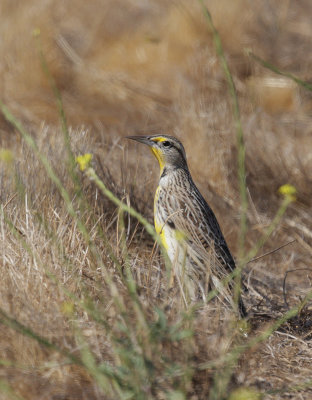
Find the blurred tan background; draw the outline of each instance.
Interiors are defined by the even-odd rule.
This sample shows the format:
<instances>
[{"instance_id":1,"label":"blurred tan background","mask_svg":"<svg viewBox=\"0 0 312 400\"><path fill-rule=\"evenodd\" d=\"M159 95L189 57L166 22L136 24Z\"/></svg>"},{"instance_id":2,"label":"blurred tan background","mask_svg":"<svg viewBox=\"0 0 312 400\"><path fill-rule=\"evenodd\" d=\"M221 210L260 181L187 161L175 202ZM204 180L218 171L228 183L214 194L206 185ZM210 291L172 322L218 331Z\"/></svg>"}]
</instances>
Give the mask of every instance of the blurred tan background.
<instances>
[{"instance_id":1,"label":"blurred tan background","mask_svg":"<svg viewBox=\"0 0 312 400\"><path fill-rule=\"evenodd\" d=\"M55 121L53 98L40 64L33 32L40 29L42 48L51 71L63 95L69 120L72 125L87 124L132 129L143 129L148 124L164 126L164 120L170 126L183 103L187 110L200 100L207 113L215 95L225 91L223 72L216 58L209 31L198 1L128 1L95 0L89 3L81 1L3 1L1 3L1 98L21 112L24 106L25 117L37 121L45 120L50 123ZM312 4L308 1L293 2L284 0L278 2L240 0L233 2L225 0L206 2L221 36L226 53L240 93L244 99L259 97L260 104L267 112L299 111L309 113L312 104L308 101L300 108L290 82L262 80L263 75L272 75L258 66L245 55L244 50L249 49L286 71L294 72L303 79L309 79L311 59L310 48L312 31L310 20Z\"/></svg>"}]
</instances>

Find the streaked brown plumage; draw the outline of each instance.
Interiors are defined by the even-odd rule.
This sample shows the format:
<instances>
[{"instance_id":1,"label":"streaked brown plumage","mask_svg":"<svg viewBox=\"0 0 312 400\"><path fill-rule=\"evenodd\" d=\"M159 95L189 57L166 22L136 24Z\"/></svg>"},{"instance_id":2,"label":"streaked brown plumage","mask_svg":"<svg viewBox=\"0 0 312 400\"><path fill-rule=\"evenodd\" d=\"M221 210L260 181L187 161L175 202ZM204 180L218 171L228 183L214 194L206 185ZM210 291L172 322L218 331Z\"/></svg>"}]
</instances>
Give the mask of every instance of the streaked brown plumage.
<instances>
[{"instance_id":1,"label":"streaked brown plumage","mask_svg":"<svg viewBox=\"0 0 312 400\"><path fill-rule=\"evenodd\" d=\"M232 298L233 280L227 286L222 283L228 274L235 270L235 263L213 212L197 188L191 177L187 164L185 151L181 142L172 136L162 135L136 136L129 138L149 145L153 153L159 161L160 169L160 178L154 201L154 217L156 230L161 236L171 261L181 288L185 287L189 296L193 301L199 298L205 299L209 289L215 286L220 292L220 298L229 303L233 303ZM239 303L240 314L245 315L245 309L241 299Z\"/></svg>"}]
</instances>

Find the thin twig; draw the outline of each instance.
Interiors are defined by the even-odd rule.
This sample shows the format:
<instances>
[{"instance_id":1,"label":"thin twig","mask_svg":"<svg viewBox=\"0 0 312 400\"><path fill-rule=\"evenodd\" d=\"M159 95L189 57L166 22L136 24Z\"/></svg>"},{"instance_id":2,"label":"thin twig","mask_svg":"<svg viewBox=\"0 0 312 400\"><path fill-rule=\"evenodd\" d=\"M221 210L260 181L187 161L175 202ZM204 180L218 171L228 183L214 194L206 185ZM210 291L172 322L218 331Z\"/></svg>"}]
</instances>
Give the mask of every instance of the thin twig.
<instances>
[{"instance_id":1,"label":"thin twig","mask_svg":"<svg viewBox=\"0 0 312 400\"><path fill-rule=\"evenodd\" d=\"M279 335L288 337L292 339L296 340L305 345L308 346L308 344L303 340L295 336L285 332L281 332L278 330L274 332Z\"/></svg>"},{"instance_id":2,"label":"thin twig","mask_svg":"<svg viewBox=\"0 0 312 400\"><path fill-rule=\"evenodd\" d=\"M254 258L247 262L247 264L251 263L269 255L274 253L287 246L297 241L297 239L293 239L293 240L286 243L282 245L277 248Z\"/></svg>"},{"instance_id":3,"label":"thin twig","mask_svg":"<svg viewBox=\"0 0 312 400\"><path fill-rule=\"evenodd\" d=\"M13 194L5 204L4 203L3 209L5 209L12 200L16 197L18 193L14 193L16 194Z\"/></svg>"},{"instance_id":4,"label":"thin twig","mask_svg":"<svg viewBox=\"0 0 312 400\"><path fill-rule=\"evenodd\" d=\"M170 214L166 219L163 224L159 233L159 235L161 235L166 224L172 216L184 210L180 209Z\"/></svg>"}]
</instances>

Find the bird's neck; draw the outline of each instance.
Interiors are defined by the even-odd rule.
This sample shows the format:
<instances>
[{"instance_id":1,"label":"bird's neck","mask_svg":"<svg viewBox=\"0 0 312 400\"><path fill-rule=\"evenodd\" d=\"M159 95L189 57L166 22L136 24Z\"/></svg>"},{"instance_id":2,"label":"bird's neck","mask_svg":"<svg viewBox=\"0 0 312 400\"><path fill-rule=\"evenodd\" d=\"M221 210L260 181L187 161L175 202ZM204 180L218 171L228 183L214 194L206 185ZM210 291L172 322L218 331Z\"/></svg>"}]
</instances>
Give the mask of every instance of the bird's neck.
<instances>
[{"instance_id":1,"label":"bird's neck","mask_svg":"<svg viewBox=\"0 0 312 400\"><path fill-rule=\"evenodd\" d=\"M160 171L160 179L167 178L176 174L184 174L189 175L189 173L188 169L183 167L170 165L165 165Z\"/></svg>"}]
</instances>

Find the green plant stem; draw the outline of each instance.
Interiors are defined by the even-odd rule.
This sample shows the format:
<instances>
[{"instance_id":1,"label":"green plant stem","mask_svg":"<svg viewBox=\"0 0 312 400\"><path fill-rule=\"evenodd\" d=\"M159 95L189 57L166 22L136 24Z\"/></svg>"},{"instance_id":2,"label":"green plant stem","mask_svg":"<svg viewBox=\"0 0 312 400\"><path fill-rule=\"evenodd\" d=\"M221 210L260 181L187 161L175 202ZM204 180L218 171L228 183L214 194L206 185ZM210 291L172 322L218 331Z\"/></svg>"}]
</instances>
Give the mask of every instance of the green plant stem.
<instances>
[{"instance_id":1,"label":"green plant stem","mask_svg":"<svg viewBox=\"0 0 312 400\"><path fill-rule=\"evenodd\" d=\"M210 362L200 364L199 367L200 370L205 369L209 369L219 367L229 362L233 362L234 359L236 362L243 353L252 348L263 342L267 339L282 325L286 322L292 318L296 316L301 308L301 302L299 305L293 308L287 312L281 317L268 327L264 332L248 341L247 343L238 345L230 352L223 357L216 361L208 361ZM307 296L308 299L312 299L312 289Z\"/></svg>"},{"instance_id":2,"label":"green plant stem","mask_svg":"<svg viewBox=\"0 0 312 400\"><path fill-rule=\"evenodd\" d=\"M232 103L232 108L236 132L236 136L238 156L238 175L240 198L241 207L240 208L240 227L238 237L238 258L237 273L235 278L234 297L235 304L238 306L240 300L241 284L241 276L244 265L242 261L245 257L245 246L247 231L247 216L248 206L246 180L245 155L246 152L245 147L243 131L241 120L239 103L233 78L226 60L220 36L213 22L210 12L204 4L204 0L199 0L202 6L203 11L213 36L214 45L226 77Z\"/></svg>"},{"instance_id":3,"label":"green plant stem","mask_svg":"<svg viewBox=\"0 0 312 400\"><path fill-rule=\"evenodd\" d=\"M220 370L215 373L214 384L210 394L210 400L217 400L225 398L226 389L230 381L234 366L237 365L238 360L244 350L244 347L238 346L228 354L226 359L224 361ZM242 264L244 267L248 262L248 261L255 257L260 248L265 244L279 223L288 206L293 200L289 197L285 197L272 222L258 242L250 251L246 256ZM286 317L286 320L281 319L281 323L275 329L273 323L273 328L268 330L269 335L259 339L260 341L264 340L278 328L284 322L295 315L301 310L301 306L296 308L296 314L290 313L290 317ZM233 273L239 273L237 268ZM235 290L237 290L239 286L235 285ZM229 280L229 276L225 279ZM249 346L252 347L253 343ZM209 295L213 295L210 292Z\"/></svg>"},{"instance_id":4,"label":"green plant stem","mask_svg":"<svg viewBox=\"0 0 312 400\"><path fill-rule=\"evenodd\" d=\"M288 207L293 201L290 197L285 197L275 216L263 235L256 244L246 255L242 262L243 267L256 256L261 248L262 248L278 225L286 211Z\"/></svg>"},{"instance_id":5,"label":"green plant stem","mask_svg":"<svg viewBox=\"0 0 312 400\"><path fill-rule=\"evenodd\" d=\"M25 400L25 398L15 393L15 392L12 388L4 379L0 379L0 392L5 393L6 395L5 399L20 400Z\"/></svg>"},{"instance_id":6,"label":"green plant stem","mask_svg":"<svg viewBox=\"0 0 312 400\"><path fill-rule=\"evenodd\" d=\"M61 354L70 360L74 363L79 365L83 365L80 359L65 350L62 349L41 336L32 331L30 328L25 326L15 319L7 315L5 311L0 308L0 323L4 325L13 329L13 330L33 339L39 343L47 348L54 350Z\"/></svg>"},{"instance_id":7,"label":"green plant stem","mask_svg":"<svg viewBox=\"0 0 312 400\"><path fill-rule=\"evenodd\" d=\"M69 156L70 167L70 171L75 181L76 184L78 180L78 176L75 173L75 158L71 148L70 141L70 137L68 128L67 121L62 98L61 94L59 90L48 66L48 64L41 45L40 35L36 35L36 40L37 48L41 64L42 69L46 76L48 80L55 97L57 105L58 113L60 117L62 130L64 135L65 142L65 146Z\"/></svg>"},{"instance_id":8,"label":"green plant stem","mask_svg":"<svg viewBox=\"0 0 312 400\"><path fill-rule=\"evenodd\" d=\"M40 152L36 143L29 133L28 134L22 125L12 114L4 104L0 101L0 108L7 121L11 123L20 133L28 146L34 151L36 155L43 165L48 175L60 192L66 204L69 214L77 220L78 227L83 234L89 244L90 240L89 235L86 228L78 218L76 218L75 211L70 198L69 194L64 187L61 182L61 181L55 173L47 158Z\"/></svg>"},{"instance_id":9,"label":"green plant stem","mask_svg":"<svg viewBox=\"0 0 312 400\"><path fill-rule=\"evenodd\" d=\"M93 180L98 187L106 197L122 210L128 213L139 221L154 240L156 241L160 248L165 259L166 265L170 267L170 261L167 252L162 243L160 236L156 232L153 226L143 216L130 206L125 204L112 193L105 185L101 180L96 173L93 168L89 167L86 171L87 176L92 180Z\"/></svg>"},{"instance_id":10,"label":"green plant stem","mask_svg":"<svg viewBox=\"0 0 312 400\"><path fill-rule=\"evenodd\" d=\"M246 50L247 55L248 55L260 64L265 68L268 69L277 74L288 78L290 79L299 85L310 91L312 91L312 84L304 81L297 77L295 75L281 70L274 65L264 60L250 51Z\"/></svg>"},{"instance_id":11,"label":"green plant stem","mask_svg":"<svg viewBox=\"0 0 312 400\"><path fill-rule=\"evenodd\" d=\"M304 390L312 387L312 379L311 379L301 383L300 383L296 385L292 385L287 387L283 387L282 389L275 389L266 391L265 393L269 395L280 394L292 392L296 392Z\"/></svg>"},{"instance_id":12,"label":"green plant stem","mask_svg":"<svg viewBox=\"0 0 312 400\"><path fill-rule=\"evenodd\" d=\"M34 152L44 167L49 177L56 186L60 193L65 203L68 213L76 221L79 231L81 232L86 243L89 246L93 256L105 273L105 279L112 293L112 296L116 304L122 313L126 308L122 300L118 295L118 291L112 279L108 273L91 239L86 227L82 221L77 215L68 192L63 185L61 181L54 171L46 156L40 152L36 143L29 133L24 128L20 122L16 119L2 102L0 102L0 109L7 120L19 131L26 143Z\"/></svg>"},{"instance_id":13,"label":"green plant stem","mask_svg":"<svg viewBox=\"0 0 312 400\"><path fill-rule=\"evenodd\" d=\"M238 175L241 204L240 219L240 228L238 244L239 253L238 257L241 261L245 256L245 245L247 230L247 214L248 206L247 195L246 180L245 157L245 148L243 130L241 120L239 103L233 78L226 60L220 36L214 25L211 15L209 11L204 4L203 0L199 0L202 6L205 17L212 32L216 51L219 58L227 80L232 103L233 114L235 123L237 143L238 153Z\"/></svg>"}]
</instances>

